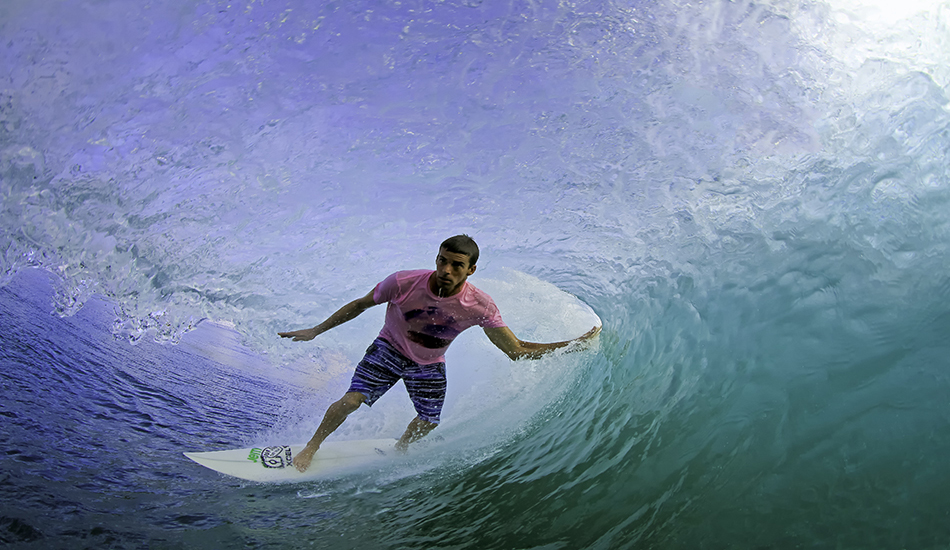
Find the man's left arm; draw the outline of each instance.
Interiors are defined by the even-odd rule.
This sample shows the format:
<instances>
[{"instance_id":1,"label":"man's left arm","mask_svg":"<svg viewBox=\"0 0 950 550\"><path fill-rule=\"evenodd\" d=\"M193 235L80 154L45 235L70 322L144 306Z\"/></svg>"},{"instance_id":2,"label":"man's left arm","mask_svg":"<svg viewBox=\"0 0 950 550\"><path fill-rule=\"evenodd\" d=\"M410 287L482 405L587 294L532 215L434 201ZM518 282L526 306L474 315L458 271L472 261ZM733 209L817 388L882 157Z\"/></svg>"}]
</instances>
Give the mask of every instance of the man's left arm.
<instances>
[{"instance_id":1,"label":"man's left arm","mask_svg":"<svg viewBox=\"0 0 950 550\"><path fill-rule=\"evenodd\" d=\"M601 327L596 326L582 336L572 340L550 343L540 343L526 342L518 339L506 325L501 327L493 328L484 327L484 331L491 342L513 360L526 359L537 359L550 352L573 344L589 341L600 332Z\"/></svg>"}]
</instances>

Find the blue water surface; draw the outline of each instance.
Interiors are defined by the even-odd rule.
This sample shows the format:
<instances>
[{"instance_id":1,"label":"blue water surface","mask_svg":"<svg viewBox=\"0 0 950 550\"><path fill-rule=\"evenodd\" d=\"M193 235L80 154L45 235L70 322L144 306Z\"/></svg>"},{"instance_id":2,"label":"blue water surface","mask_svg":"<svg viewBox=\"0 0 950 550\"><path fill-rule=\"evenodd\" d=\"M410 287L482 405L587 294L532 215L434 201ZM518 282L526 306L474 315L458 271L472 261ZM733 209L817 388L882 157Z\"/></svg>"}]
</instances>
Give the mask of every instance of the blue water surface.
<instances>
[{"instance_id":1,"label":"blue water surface","mask_svg":"<svg viewBox=\"0 0 950 550\"><path fill-rule=\"evenodd\" d=\"M46 0L0 5L0 492L0 543L23 548L943 548L949 544L950 393L950 172L950 6L947 2L797 1L376 2L161 0L155 2ZM180 452L306 440L382 324L380 307L306 345L278 339L277 331L312 326L395 270L429 268L442 239L465 231L483 248L473 283L490 289L512 329L524 339L565 339L586 330L565 305L580 298L604 321L599 342L588 352L511 363L477 331L465 332L450 350L446 421L420 450L380 468L306 484L260 485L224 477L189 462ZM397 437L413 414L400 388L346 421L339 438Z\"/></svg>"}]
</instances>

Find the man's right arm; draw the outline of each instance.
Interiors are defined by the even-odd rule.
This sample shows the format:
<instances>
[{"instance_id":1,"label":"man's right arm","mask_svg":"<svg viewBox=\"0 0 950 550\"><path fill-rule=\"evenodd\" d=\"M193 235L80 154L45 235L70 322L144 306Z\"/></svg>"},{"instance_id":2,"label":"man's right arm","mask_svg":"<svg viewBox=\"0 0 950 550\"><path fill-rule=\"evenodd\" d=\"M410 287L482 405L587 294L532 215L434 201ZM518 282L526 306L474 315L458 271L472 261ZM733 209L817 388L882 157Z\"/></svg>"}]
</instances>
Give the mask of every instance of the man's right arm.
<instances>
[{"instance_id":1,"label":"man's right arm","mask_svg":"<svg viewBox=\"0 0 950 550\"><path fill-rule=\"evenodd\" d=\"M312 328L289 332L282 332L277 335L283 338L291 338L295 341L307 341L311 340L320 334L327 331L356 317L369 308L377 305L373 298L375 289L364 296L345 305L334 313L324 321L318 325Z\"/></svg>"}]
</instances>

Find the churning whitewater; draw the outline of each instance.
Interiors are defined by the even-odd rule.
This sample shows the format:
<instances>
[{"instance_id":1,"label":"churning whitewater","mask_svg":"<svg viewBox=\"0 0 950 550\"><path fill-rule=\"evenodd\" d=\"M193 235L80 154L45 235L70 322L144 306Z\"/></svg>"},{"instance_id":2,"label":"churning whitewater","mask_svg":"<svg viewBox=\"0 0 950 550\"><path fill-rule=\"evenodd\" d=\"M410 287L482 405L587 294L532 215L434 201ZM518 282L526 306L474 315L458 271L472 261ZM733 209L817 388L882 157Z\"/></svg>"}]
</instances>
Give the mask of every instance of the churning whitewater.
<instances>
[{"instance_id":1,"label":"churning whitewater","mask_svg":"<svg viewBox=\"0 0 950 550\"><path fill-rule=\"evenodd\" d=\"M950 5L946 1L887 3L872 0L796 1L330 1L43 0L0 5L0 524L0 543L26 548L928 548L950 545L950 481L944 464L950 450L950 111ZM449 386L442 426L405 457L333 479L283 485L247 483L198 467L181 452L247 447L274 441L306 441L383 323L379 307L305 345L280 340L276 332L314 325L397 270L432 268L438 242L459 232L473 235L483 251L471 283L491 293L515 334L535 342L573 338L589 329L587 305L604 321L592 350L512 363L476 329L462 334L447 354ZM333 438L397 438L415 413L399 386L372 407L355 412Z\"/></svg>"}]
</instances>

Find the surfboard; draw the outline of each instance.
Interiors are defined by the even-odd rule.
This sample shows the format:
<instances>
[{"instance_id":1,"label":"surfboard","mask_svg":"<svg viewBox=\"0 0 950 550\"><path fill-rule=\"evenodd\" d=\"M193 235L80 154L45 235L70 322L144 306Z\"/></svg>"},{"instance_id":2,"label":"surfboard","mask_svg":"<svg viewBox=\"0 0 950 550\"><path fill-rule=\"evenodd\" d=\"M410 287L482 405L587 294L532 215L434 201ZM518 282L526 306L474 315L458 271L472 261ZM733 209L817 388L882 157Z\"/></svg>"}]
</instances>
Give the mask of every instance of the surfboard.
<instances>
[{"instance_id":1,"label":"surfboard","mask_svg":"<svg viewBox=\"0 0 950 550\"><path fill-rule=\"evenodd\" d=\"M331 477L359 469L377 462L383 461L395 455L395 439L374 439L347 441L325 441L315 455L309 468L301 473L292 465L292 459L306 444L284 445L275 445L206 452L184 452L184 456L201 465L221 473L250 481L265 482L297 482Z\"/></svg>"}]
</instances>

